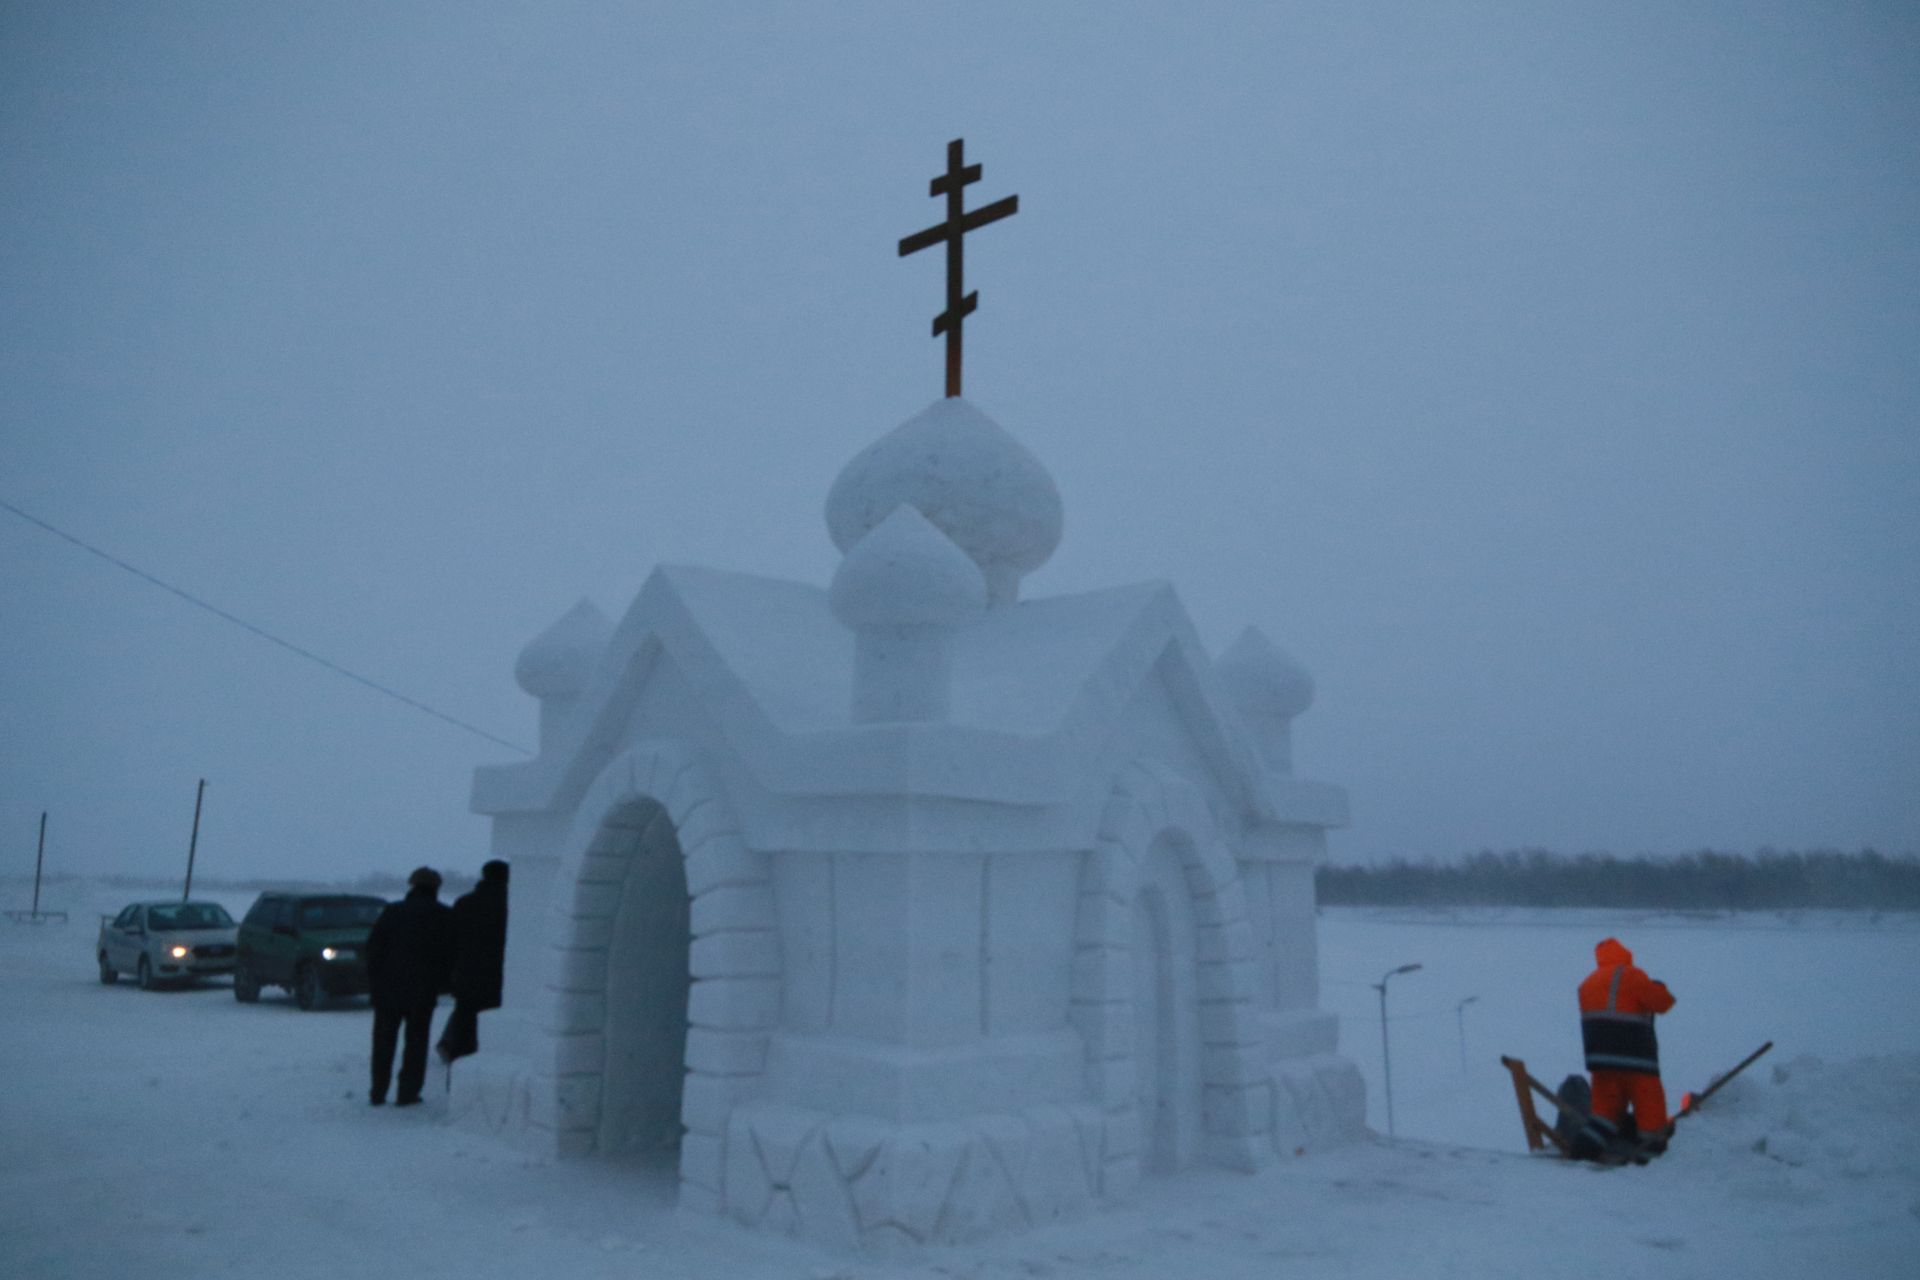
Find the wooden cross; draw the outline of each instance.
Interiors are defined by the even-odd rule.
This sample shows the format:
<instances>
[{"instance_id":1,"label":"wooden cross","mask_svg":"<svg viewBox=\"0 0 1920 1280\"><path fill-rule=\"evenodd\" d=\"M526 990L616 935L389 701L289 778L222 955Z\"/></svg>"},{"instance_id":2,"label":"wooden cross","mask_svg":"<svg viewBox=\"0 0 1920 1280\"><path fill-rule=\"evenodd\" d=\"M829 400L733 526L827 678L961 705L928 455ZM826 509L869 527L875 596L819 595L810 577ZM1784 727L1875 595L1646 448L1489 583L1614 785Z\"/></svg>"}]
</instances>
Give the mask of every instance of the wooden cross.
<instances>
[{"instance_id":1,"label":"wooden cross","mask_svg":"<svg viewBox=\"0 0 1920 1280\"><path fill-rule=\"evenodd\" d=\"M1011 196L969 213L964 211L964 186L979 181L983 170L979 164L965 165L963 139L955 139L948 144L947 171L930 182L930 197L947 196L947 220L899 241L899 255L903 257L944 241L947 246L947 283L946 310L932 321L932 336L946 335L946 397L961 396L962 321L978 307L978 292L963 294L963 234L1018 212L1018 195Z\"/></svg>"}]
</instances>

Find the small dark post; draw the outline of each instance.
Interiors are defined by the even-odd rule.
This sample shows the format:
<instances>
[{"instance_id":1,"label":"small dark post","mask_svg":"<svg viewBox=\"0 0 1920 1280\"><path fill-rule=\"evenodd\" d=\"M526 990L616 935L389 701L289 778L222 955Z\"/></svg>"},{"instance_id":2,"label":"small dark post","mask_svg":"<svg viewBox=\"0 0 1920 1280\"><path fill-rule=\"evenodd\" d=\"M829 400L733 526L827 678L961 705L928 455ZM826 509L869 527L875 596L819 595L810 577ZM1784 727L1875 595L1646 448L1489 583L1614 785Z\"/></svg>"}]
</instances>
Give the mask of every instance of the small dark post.
<instances>
[{"instance_id":1,"label":"small dark post","mask_svg":"<svg viewBox=\"0 0 1920 1280\"><path fill-rule=\"evenodd\" d=\"M943 242L947 245L946 310L932 321L932 336L947 335L945 395L951 398L961 396L962 322L978 306L978 293L964 293L963 234L1018 212L1018 195L1010 196L969 213L964 210L964 186L980 180L983 171L980 164L967 165L964 160L964 139L949 142L947 171L930 181L930 197L946 196L947 220L899 241L898 252L902 257Z\"/></svg>"},{"instance_id":2,"label":"small dark post","mask_svg":"<svg viewBox=\"0 0 1920 1280\"><path fill-rule=\"evenodd\" d=\"M36 870L31 915L31 919L39 916L38 905L41 885L47 813L43 811L40 819L36 861Z\"/></svg>"},{"instance_id":3,"label":"small dark post","mask_svg":"<svg viewBox=\"0 0 1920 1280\"><path fill-rule=\"evenodd\" d=\"M205 778L199 780L196 796L196 801L189 852L189 858L182 901L187 901L190 897L191 885L204 790L206 786Z\"/></svg>"}]
</instances>

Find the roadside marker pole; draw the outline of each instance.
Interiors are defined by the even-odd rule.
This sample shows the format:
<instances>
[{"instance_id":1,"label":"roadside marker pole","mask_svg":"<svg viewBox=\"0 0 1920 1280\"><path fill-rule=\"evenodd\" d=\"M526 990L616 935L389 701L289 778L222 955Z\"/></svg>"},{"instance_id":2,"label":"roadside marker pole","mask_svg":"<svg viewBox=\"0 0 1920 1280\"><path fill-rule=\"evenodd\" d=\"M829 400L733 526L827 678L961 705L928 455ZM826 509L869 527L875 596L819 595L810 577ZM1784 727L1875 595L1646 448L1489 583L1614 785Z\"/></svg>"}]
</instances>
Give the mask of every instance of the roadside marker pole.
<instances>
[{"instance_id":1,"label":"roadside marker pole","mask_svg":"<svg viewBox=\"0 0 1920 1280\"><path fill-rule=\"evenodd\" d=\"M192 830L190 838L189 858L182 901L187 901L190 897L191 886L200 820L206 780L202 777L198 784Z\"/></svg>"},{"instance_id":2,"label":"roadside marker pole","mask_svg":"<svg viewBox=\"0 0 1920 1280\"><path fill-rule=\"evenodd\" d=\"M45 834L48 814L44 810L40 818L38 842L36 856L36 870L31 914L31 918L37 918L39 914L38 903L40 895L44 850Z\"/></svg>"}]
</instances>

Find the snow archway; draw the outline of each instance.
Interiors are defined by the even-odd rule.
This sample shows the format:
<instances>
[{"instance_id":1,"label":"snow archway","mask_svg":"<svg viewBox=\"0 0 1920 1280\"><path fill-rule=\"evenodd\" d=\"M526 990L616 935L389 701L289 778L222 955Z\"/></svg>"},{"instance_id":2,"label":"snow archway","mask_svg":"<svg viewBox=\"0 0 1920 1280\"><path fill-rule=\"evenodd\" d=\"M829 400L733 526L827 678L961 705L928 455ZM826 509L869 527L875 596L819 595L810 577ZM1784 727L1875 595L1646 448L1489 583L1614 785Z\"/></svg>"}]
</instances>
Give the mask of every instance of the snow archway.
<instances>
[{"instance_id":1,"label":"snow archway","mask_svg":"<svg viewBox=\"0 0 1920 1280\"><path fill-rule=\"evenodd\" d=\"M1232 856L1220 839L1203 796L1191 783L1155 765L1132 766L1116 781L1102 821L1098 843L1084 863L1076 922L1076 953L1071 990L1072 1018L1086 1045L1089 1090L1120 1130L1140 1135L1139 1149L1106 1163L1102 1194L1122 1195L1142 1173L1201 1161L1243 1170L1270 1162L1271 1088L1264 1067L1252 930Z\"/></svg>"},{"instance_id":2,"label":"snow archway","mask_svg":"<svg viewBox=\"0 0 1920 1280\"><path fill-rule=\"evenodd\" d=\"M681 1202L718 1211L725 1123L734 1104L756 1092L765 1067L767 1039L777 1020L781 980L768 859L743 844L722 791L689 749L677 743L651 743L620 754L605 766L579 803L561 872L555 950L549 983L555 1048L550 1096L555 1149L564 1154L615 1153L667 1141L683 1127L679 1167Z\"/></svg>"},{"instance_id":3,"label":"snow archway","mask_svg":"<svg viewBox=\"0 0 1920 1280\"><path fill-rule=\"evenodd\" d=\"M690 901L679 843L665 808L652 800L633 800L605 820L603 836L626 866L620 899L614 911L607 955L605 1046L601 1113L595 1147L603 1155L642 1154L679 1146L689 991Z\"/></svg>"}]
</instances>

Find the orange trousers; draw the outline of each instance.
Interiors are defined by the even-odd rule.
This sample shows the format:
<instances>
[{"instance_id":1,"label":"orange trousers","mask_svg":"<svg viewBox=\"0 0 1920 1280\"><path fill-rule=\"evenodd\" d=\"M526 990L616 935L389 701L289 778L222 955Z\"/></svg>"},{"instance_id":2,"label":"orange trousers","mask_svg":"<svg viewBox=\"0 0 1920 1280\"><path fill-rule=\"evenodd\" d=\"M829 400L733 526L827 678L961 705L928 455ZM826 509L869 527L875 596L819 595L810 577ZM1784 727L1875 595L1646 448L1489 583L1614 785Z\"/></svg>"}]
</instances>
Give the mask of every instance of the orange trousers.
<instances>
[{"instance_id":1,"label":"orange trousers","mask_svg":"<svg viewBox=\"0 0 1920 1280\"><path fill-rule=\"evenodd\" d=\"M1635 1072L1597 1070L1592 1072L1592 1088L1591 1105L1593 1114L1621 1127L1630 1102L1637 1130L1644 1134L1663 1128L1670 1122L1662 1080L1658 1076Z\"/></svg>"}]
</instances>

